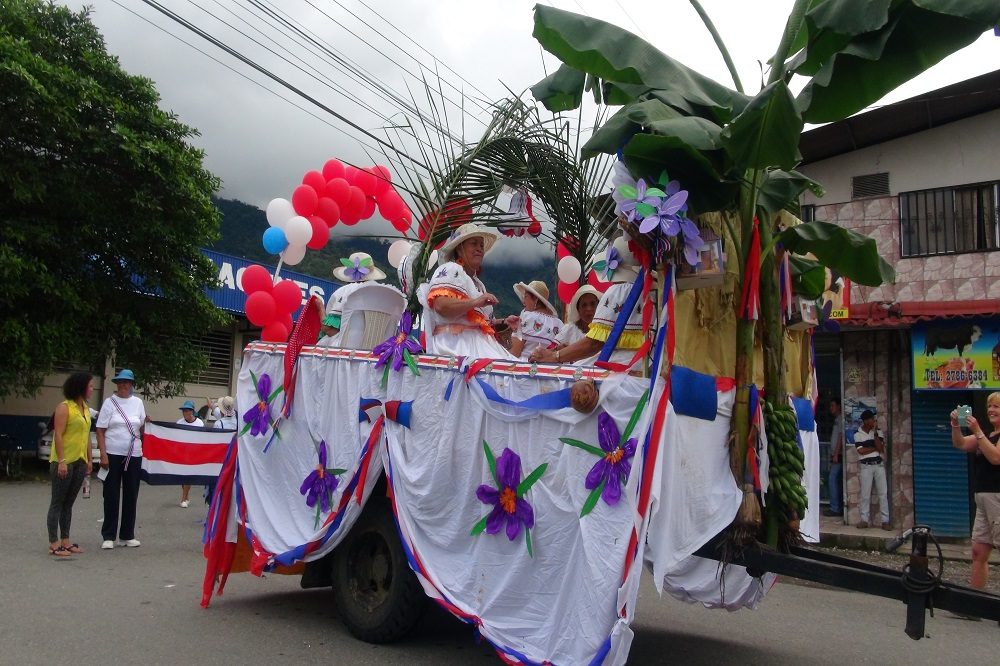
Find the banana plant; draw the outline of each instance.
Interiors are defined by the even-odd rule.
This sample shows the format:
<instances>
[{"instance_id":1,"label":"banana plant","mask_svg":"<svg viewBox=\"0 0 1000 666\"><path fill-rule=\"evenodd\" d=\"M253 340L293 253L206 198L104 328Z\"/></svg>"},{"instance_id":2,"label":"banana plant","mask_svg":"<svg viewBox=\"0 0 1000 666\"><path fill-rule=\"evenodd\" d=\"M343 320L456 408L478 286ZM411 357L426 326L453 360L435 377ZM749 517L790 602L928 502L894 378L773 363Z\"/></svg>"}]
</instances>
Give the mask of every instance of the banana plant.
<instances>
[{"instance_id":1,"label":"banana plant","mask_svg":"<svg viewBox=\"0 0 1000 666\"><path fill-rule=\"evenodd\" d=\"M894 280L894 270L878 256L874 241L827 222L815 221L781 230L774 221L781 210L797 213L799 196L807 189L822 195L821 186L794 169L801 160L799 144L804 124L836 121L856 113L953 52L965 47L1000 21L1000 4L994 0L795 0L780 41L769 62L769 74L762 88L754 94L745 91L722 39L697 0L690 0L711 34L733 77L732 88L714 81L660 51L634 34L608 23L544 5L535 5L533 35L544 49L561 60L561 67L531 88L534 98L554 112L579 107L585 91L592 91L607 105L620 107L581 149L584 155L619 154L634 176L654 181L665 170L688 190L690 215L721 210L736 217L726 232L737 251L741 283L759 270L760 320L768 409L783 408L787 402L782 353L783 326L779 310L776 252L811 253L820 263L863 285L876 286ZM737 331L737 395L733 418L734 476L743 480L749 432L749 386L753 376L754 321L740 314ZM784 521L795 514L769 496L766 541L776 546ZM759 223L760 263L748 265L756 219ZM757 528L753 525L735 525L740 541ZM796 95L790 85L796 77L805 84Z\"/></svg>"}]
</instances>

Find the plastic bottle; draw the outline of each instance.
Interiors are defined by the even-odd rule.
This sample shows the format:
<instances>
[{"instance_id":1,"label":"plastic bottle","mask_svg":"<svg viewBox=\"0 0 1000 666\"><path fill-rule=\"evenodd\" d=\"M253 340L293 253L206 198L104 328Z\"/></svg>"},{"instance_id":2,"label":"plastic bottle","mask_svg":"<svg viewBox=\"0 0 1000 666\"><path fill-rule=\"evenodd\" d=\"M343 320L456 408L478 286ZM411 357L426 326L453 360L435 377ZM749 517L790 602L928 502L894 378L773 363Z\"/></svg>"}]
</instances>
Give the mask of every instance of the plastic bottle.
<instances>
[{"instance_id":1,"label":"plastic bottle","mask_svg":"<svg viewBox=\"0 0 1000 666\"><path fill-rule=\"evenodd\" d=\"M89 475L85 475L83 482L82 491L82 498L90 498L91 494L90 479Z\"/></svg>"}]
</instances>

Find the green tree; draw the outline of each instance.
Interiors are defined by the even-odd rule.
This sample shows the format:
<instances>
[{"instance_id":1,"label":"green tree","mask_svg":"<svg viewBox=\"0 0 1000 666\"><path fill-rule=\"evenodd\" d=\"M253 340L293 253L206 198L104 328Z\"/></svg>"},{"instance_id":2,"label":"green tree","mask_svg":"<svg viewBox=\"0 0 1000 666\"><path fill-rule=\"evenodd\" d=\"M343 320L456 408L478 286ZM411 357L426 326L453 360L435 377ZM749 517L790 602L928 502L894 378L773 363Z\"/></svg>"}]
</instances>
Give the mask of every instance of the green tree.
<instances>
[{"instance_id":1,"label":"green tree","mask_svg":"<svg viewBox=\"0 0 1000 666\"><path fill-rule=\"evenodd\" d=\"M39 0L8 0L0 6L0 260L0 336L6 353L0 368L0 395L33 393L57 360L73 360L101 367L106 356L134 369L145 392L154 396L176 394L206 360L188 341L227 321L202 292L214 279L214 267L198 250L216 239L219 219L210 197L220 184L202 165L203 154L187 141L197 133L158 107L159 97L151 81L124 72L85 11L76 12Z\"/></svg>"},{"instance_id":2,"label":"green tree","mask_svg":"<svg viewBox=\"0 0 1000 666\"><path fill-rule=\"evenodd\" d=\"M762 89L754 95L745 92L723 42L697 0L689 0L704 20L733 77L734 89L727 88L661 52L638 37L604 22L540 5L535 8L534 37L564 65L534 86L531 92L553 112L578 107L586 89L608 104L622 106L584 146L584 153L619 153L634 175L655 179L664 169L691 191L689 202L694 212L725 211L733 217L726 233L736 248L743 281L759 269L760 322L739 319L736 338L738 391L733 416L733 474L742 481L749 429L747 384L751 381L755 327L761 327L767 407L775 412L787 402L783 368L783 327L778 307L777 242L788 252L811 253L822 263L861 284L876 285L894 279L893 269L878 257L874 241L825 222L812 222L780 231L775 218L782 209L796 212L799 195L808 187L820 194L819 185L793 170L800 159L798 147L804 123L836 121L857 112L953 52L969 44L1000 20L1000 5L994 0L795 0ZM801 502L782 517L773 496L768 501L767 541L777 543L782 519L801 512ZM755 217L763 250L758 266L749 261ZM750 520L737 525L737 540L743 540ZM800 93L792 94L792 80L805 81Z\"/></svg>"}]
</instances>

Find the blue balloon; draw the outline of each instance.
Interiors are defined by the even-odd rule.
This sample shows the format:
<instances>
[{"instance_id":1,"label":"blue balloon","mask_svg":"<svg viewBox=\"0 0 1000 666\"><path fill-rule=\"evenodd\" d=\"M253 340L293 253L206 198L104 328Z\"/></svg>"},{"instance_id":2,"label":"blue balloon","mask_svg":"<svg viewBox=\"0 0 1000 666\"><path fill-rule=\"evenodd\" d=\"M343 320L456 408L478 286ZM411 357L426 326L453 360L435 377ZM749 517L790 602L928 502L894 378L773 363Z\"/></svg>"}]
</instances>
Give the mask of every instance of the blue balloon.
<instances>
[{"instance_id":1,"label":"blue balloon","mask_svg":"<svg viewBox=\"0 0 1000 666\"><path fill-rule=\"evenodd\" d=\"M273 255L279 254L285 250L288 244L287 238L283 230L276 227L270 227L263 233L262 243L265 251Z\"/></svg>"}]
</instances>

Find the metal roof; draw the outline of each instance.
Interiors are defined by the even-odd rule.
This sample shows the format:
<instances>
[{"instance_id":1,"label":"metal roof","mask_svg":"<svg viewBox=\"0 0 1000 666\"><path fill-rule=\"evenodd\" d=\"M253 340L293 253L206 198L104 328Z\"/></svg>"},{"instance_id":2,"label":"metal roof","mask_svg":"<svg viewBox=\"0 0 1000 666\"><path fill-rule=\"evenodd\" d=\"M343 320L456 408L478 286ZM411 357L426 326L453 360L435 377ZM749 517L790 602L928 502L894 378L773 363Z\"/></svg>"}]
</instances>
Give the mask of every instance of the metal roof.
<instances>
[{"instance_id":1,"label":"metal roof","mask_svg":"<svg viewBox=\"0 0 1000 666\"><path fill-rule=\"evenodd\" d=\"M1000 70L985 74L898 102L884 106L804 132L801 137L800 148L804 165L905 136L1000 108Z\"/></svg>"}]
</instances>

